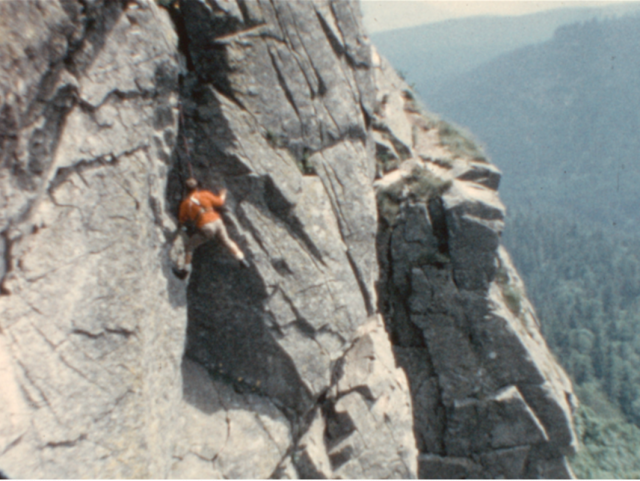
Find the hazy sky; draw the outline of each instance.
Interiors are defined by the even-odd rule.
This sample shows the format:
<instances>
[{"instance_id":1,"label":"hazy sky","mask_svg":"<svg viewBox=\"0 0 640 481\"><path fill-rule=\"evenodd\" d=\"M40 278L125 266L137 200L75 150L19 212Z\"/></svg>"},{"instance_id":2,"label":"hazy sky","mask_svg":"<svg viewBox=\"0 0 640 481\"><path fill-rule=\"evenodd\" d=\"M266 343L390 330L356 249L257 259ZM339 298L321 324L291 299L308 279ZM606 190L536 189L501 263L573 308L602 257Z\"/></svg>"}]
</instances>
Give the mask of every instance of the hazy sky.
<instances>
[{"instance_id":1,"label":"hazy sky","mask_svg":"<svg viewBox=\"0 0 640 481\"><path fill-rule=\"evenodd\" d=\"M504 1L460 0L442 0L438 1L416 0L361 0L364 22L367 31L371 33L386 30L436 22L449 19L480 15L521 15L559 8L574 7L599 6L618 2L569 0L561 1L530 1L508 0Z\"/></svg>"}]
</instances>

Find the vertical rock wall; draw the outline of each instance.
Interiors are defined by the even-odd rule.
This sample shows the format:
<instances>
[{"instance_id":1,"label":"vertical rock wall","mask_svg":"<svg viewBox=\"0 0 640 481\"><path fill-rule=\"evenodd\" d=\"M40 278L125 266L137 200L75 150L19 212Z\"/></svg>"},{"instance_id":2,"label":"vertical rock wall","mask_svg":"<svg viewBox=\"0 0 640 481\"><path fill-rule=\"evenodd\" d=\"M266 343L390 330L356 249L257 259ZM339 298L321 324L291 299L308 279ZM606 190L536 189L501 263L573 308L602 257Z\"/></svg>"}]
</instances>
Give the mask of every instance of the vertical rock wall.
<instances>
[{"instance_id":1,"label":"vertical rock wall","mask_svg":"<svg viewBox=\"0 0 640 481\"><path fill-rule=\"evenodd\" d=\"M381 319L376 313L375 281L378 275L375 246L377 211L372 185L375 172L368 123L375 95L370 60L371 48L361 33L359 13L355 5L347 2L206 2L182 0L179 13L186 27L187 65L193 66L182 85L183 133L189 142L178 141L177 163L169 184L169 198L176 206L182 195L180 183L192 170L208 189L228 188L226 221L230 234L246 253L252 267L245 270L217 244L204 245L196 254L188 291L189 307L186 354L191 370L205 368L214 378L232 385L239 392L256 396L285 418L288 428L273 440L282 445L272 467L274 476L351 477L411 477L416 475L416 453L410 418L411 404L405 375L396 367ZM191 472L209 472L209 463L186 457L176 467L188 462ZM265 452L255 451L247 464L265 462ZM216 458L216 469L223 469Z\"/></svg>"},{"instance_id":2,"label":"vertical rock wall","mask_svg":"<svg viewBox=\"0 0 640 481\"><path fill-rule=\"evenodd\" d=\"M409 393L405 375L395 364L383 325L375 311L377 266L375 255L376 207L371 185L374 173L365 112L374 96L368 63L369 47L359 33L358 14L349 3L181 2L174 20L183 35L178 40L167 12L151 1L2 1L2 98L1 231L0 364L3 410L0 416L0 470L10 477L296 477L302 475L378 477L412 477L417 472ZM170 252L174 247L175 213L188 163L185 139L191 140L190 163L205 186L226 185L231 192L226 220L230 231L249 255L253 268L243 272L214 242L199 250L190 286L171 275Z\"/></svg>"},{"instance_id":3,"label":"vertical rock wall","mask_svg":"<svg viewBox=\"0 0 640 481\"><path fill-rule=\"evenodd\" d=\"M167 14L151 2L65 2L61 1L0 1L1 45L0 57L2 145L0 157L0 228L4 258L1 280L0 313L0 469L9 477L45 478L104 477L164 477L169 470L172 449L171 433L181 399L180 365L186 324L184 289L172 278L166 258L167 234L175 226L164 210L167 167L177 132L178 70L175 52L176 37Z\"/></svg>"}]
</instances>

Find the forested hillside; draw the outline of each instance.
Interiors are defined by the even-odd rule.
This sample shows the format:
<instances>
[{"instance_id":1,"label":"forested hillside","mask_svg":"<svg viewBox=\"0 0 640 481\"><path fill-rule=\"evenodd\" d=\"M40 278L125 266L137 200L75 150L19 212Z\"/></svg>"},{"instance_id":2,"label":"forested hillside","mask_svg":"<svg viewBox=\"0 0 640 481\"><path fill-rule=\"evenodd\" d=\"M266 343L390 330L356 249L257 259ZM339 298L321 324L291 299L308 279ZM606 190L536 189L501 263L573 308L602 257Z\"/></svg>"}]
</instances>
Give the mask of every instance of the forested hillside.
<instances>
[{"instance_id":1,"label":"forested hillside","mask_svg":"<svg viewBox=\"0 0 640 481\"><path fill-rule=\"evenodd\" d=\"M436 95L425 100L436 111L469 128L485 143L493 160L505 173L501 191L507 204L512 207L528 207L541 212L558 210L586 221L594 220L617 231L637 231L639 227L637 185L640 180L637 160L640 149L640 66L640 16L612 20L593 21L559 28L550 42L520 49L500 57L451 82Z\"/></svg>"},{"instance_id":2,"label":"forested hillside","mask_svg":"<svg viewBox=\"0 0 640 481\"><path fill-rule=\"evenodd\" d=\"M546 338L571 373L577 384L583 387L584 401L589 404L590 389L595 386L601 387L631 421L640 425L640 332L637 328L640 317L640 240L632 236L611 236L600 228L559 217L534 216L519 214L511 217L511 227L505 240L511 247L518 266L526 273L528 290L544 323L543 330Z\"/></svg>"},{"instance_id":3,"label":"forested hillside","mask_svg":"<svg viewBox=\"0 0 640 481\"><path fill-rule=\"evenodd\" d=\"M640 320L640 238L604 229L596 223L578 222L566 216L535 214L530 210L520 210L510 216L504 239L525 279L528 293L538 311L545 337L554 352L573 378L582 406L578 414L577 425L583 448L572 464L578 476L590 478L638 478L640 474L640 460L636 447L640 442L640 377L640 333L637 328Z\"/></svg>"},{"instance_id":4,"label":"forested hillside","mask_svg":"<svg viewBox=\"0 0 640 481\"><path fill-rule=\"evenodd\" d=\"M484 141L495 162L505 173L502 189L507 205L517 212L506 225L505 240L522 272L542 320L547 339L579 386L597 384L633 423L640 424L640 337L637 328L640 317L640 252L637 187L640 177L638 161L640 114L640 16L591 22L561 27L550 42L515 51L481 67L441 91L442 96L428 100L443 114L468 127Z\"/></svg>"}]
</instances>

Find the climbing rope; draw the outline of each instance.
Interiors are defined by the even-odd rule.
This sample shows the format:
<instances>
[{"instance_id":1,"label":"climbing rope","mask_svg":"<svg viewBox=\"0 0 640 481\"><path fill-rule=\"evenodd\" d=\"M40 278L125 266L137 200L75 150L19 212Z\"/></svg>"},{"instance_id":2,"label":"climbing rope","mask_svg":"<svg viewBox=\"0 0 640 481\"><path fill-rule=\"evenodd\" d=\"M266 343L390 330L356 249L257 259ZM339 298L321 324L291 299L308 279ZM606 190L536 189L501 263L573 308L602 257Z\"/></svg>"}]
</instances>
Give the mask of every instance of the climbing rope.
<instances>
[{"instance_id":1,"label":"climbing rope","mask_svg":"<svg viewBox=\"0 0 640 481\"><path fill-rule=\"evenodd\" d=\"M186 133L186 125L184 117L182 106L180 102L179 106L180 128L183 138L185 150L187 157L186 161L189 172L189 177L194 177L192 165L190 159L190 153L189 144Z\"/></svg>"}]
</instances>

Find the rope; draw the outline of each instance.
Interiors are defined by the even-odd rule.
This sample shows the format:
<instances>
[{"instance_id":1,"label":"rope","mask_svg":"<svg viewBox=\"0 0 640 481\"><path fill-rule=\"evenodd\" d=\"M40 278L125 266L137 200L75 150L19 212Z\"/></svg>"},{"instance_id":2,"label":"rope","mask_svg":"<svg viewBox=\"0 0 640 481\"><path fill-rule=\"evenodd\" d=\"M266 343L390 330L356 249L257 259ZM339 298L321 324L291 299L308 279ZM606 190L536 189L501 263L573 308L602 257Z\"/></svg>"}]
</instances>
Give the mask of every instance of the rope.
<instances>
[{"instance_id":1,"label":"rope","mask_svg":"<svg viewBox=\"0 0 640 481\"><path fill-rule=\"evenodd\" d=\"M189 177L194 177L192 165L190 161L190 151L188 141L186 134L184 116L181 102L179 105L179 111L181 128L184 144L185 149L187 156L187 164L189 172Z\"/></svg>"}]
</instances>

